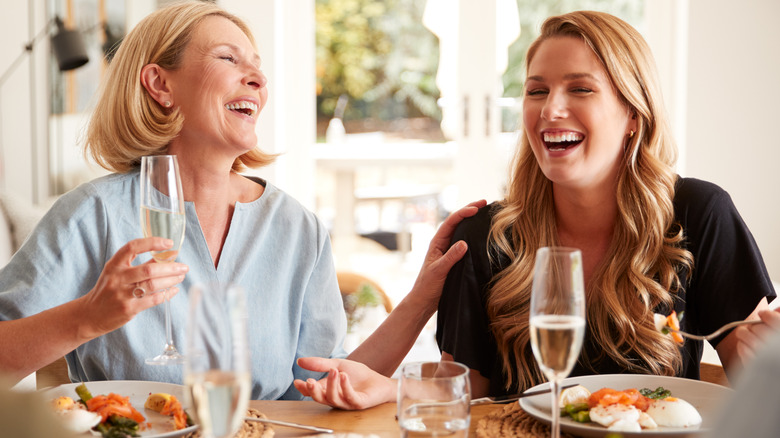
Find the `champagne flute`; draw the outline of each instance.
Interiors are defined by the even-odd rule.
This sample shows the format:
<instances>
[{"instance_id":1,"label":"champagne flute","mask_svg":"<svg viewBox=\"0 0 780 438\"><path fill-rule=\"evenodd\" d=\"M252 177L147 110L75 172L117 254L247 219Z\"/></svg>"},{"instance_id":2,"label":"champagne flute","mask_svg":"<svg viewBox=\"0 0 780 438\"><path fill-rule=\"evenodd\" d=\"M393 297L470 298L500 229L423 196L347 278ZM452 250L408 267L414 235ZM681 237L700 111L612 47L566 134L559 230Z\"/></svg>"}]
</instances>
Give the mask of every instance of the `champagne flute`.
<instances>
[{"instance_id":1,"label":"champagne flute","mask_svg":"<svg viewBox=\"0 0 780 438\"><path fill-rule=\"evenodd\" d=\"M183 242L185 231L185 208L178 163L175 155L142 156L140 183L141 194L140 207L140 221L144 237L160 237L171 239L174 243L172 248L162 251L153 251L152 256L157 263L165 263L174 261ZM167 289L163 289L164 303L166 341L163 352L158 356L146 360L146 364L157 365L164 365L181 363L183 357L176 348L173 341L171 325L170 304L167 294Z\"/></svg>"},{"instance_id":2,"label":"champagne flute","mask_svg":"<svg viewBox=\"0 0 780 438\"><path fill-rule=\"evenodd\" d=\"M249 366L249 352L247 340L247 306L243 289L237 285L210 283L194 285L189 292L190 304L184 377L185 384L188 388L195 416L204 438L220 438L233 436L240 428L247 411L251 381Z\"/></svg>"},{"instance_id":3,"label":"champagne flute","mask_svg":"<svg viewBox=\"0 0 780 438\"><path fill-rule=\"evenodd\" d=\"M551 436L556 438L560 437L560 425L559 402L562 380L569 375L579 355L582 346L585 328L585 302L581 252L577 248L545 247L539 249L536 254L531 301L530 317L531 343L535 358L541 369L552 385Z\"/></svg>"}]
</instances>

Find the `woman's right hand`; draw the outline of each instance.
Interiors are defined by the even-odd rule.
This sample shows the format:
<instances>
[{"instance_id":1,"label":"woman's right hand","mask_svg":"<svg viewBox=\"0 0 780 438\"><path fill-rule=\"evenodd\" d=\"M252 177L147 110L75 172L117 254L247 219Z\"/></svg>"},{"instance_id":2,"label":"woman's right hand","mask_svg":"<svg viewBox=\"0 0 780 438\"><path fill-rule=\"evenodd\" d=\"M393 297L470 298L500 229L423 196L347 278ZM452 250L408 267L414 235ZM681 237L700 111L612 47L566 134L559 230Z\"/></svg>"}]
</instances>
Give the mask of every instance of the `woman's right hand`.
<instances>
[{"instance_id":1,"label":"woman's right hand","mask_svg":"<svg viewBox=\"0 0 780 438\"><path fill-rule=\"evenodd\" d=\"M166 295L170 298L178 292L178 288L174 286L182 282L189 266L179 263L159 263L152 260L136 266L132 266L132 261L140 254L152 251L158 251L170 248L173 244L172 240L154 237L131 240L116 252L106 263L95 286L83 297L84 321L88 322L83 335L90 339L97 337L121 327L142 311L162 303ZM144 293L142 297L136 297L141 293L135 288L142 288ZM167 288L167 294L156 293Z\"/></svg>"},{"instance_id":2,"label":"woman's right hand","mask_svg":"<svg viewBox=\"0 0 780 438\"><path fill-rule=\"evenodd\" d=\"M333 359L314 357L306 357L298 359L297 364L304 369L320 372L328 372L328 376L318 381L310 378L305 382L299 379L294 380L295 387L305 396L311 397L317 402L340 409L349 410L356 410L369 408L383 403L395 401L397 384L395 380L377 373L362 363L344 359Z\"/></svg>"},{"instance_id":3,"label":"woman's right hand","mask_svg":"<svg viewBox=\"0 0 780 438\"><path fill-rule=\"evenodd\" d=\"M780 332L780 308L772 310L765 308L757 312L757 316L762 320L763 324L747 325L741 326L734 329L738 343L738 352L747 360L751 360L760 349L764 348L767 340L776 333Z\"/></svg>"}]
</instances>

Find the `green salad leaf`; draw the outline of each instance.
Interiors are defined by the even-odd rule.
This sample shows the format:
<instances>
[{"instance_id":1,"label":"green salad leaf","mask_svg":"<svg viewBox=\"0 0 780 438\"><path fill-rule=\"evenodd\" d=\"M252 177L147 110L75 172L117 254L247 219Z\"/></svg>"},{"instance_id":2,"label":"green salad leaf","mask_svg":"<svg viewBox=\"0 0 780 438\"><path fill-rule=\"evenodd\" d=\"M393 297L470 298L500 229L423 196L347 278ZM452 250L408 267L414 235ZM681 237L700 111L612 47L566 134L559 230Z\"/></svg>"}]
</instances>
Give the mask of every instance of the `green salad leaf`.
<instances>
[{"instance_id":1,"label":"green salad leaf","mask_svg":"<svg viewBox=\"0 0 780 438\"><path fill-rule=\"evenodd\" d=\"M647 388L643 388L639 390L640 394L646 397L653 399L662 399L672 396L671 391L662 387L658 387L654 390Z\"/></svg>"}]
</instances>

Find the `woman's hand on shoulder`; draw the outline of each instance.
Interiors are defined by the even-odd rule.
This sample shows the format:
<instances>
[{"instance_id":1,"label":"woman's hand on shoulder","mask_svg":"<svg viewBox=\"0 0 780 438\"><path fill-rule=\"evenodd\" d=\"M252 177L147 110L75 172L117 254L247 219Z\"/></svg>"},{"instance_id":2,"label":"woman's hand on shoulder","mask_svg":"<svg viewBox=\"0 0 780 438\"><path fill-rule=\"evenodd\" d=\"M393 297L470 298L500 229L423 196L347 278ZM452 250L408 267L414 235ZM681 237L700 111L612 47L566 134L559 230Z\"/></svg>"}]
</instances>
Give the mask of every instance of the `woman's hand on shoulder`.
<instances>
[{"instance_id":1,"label":"woman's hand on shoulder","mask_svg":"<svg viewBox=\"0 0 780 438\"><path fill-rule=\"evenodd\" d=\"M93 338L117 329L127 323L137 314L146 309L162 303L165 295L157 292L167 289L168 298L179 292L176 285L182 282L189 267L180 263L158 263L152 260L136 266L132 266L132 261L140 254L155 250L164 250L172 247L172 242L166 239L151 237L132 240L117 251L106 263L95 286L83 297L83 320L91 322L85 337Z\"/></svg>"},{"instance_id":2,"label":"woman's hand on shoulder","mask_svg":"<svg viewBox=\"0 0 780 438\"><path fill-rule=\"evenodd\" d=\"M468 249L466 243L462 241L450 245L456 228L461 221L476 214L479 209L487 205L486 200L480 200L471 203L448 216L437 231L430 244L422 267L410 293L435 305L437 304L446 278L452 266L460 260Z\"/></svg>"},{"instance_id":3,"label":"woman's hand on shoulder","mask_svg":"<svg viewBox=\"0 0 780 438\"><path fill-rule=\"evenodd\" d=\"M340 409L351 410L366 409L383 403L395 401L397 384L395 380L384 376L372 370L364 364L346 359L333 359L314 357L304 357L297 360L298 365L305 369L318 372L329 372L326 377L318 381L311 379L304 381L296 379L293 385L305 396L310 397L320 403Z\"/></svg>"}]
</instances>

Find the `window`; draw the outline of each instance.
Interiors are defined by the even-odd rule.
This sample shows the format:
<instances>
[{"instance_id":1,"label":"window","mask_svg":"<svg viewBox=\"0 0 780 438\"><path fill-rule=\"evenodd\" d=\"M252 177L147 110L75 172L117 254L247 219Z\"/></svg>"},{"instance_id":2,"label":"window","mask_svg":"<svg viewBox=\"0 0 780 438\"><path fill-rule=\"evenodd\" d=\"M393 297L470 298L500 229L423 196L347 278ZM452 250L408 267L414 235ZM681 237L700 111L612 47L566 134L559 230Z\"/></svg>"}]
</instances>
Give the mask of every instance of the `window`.
<instances>
[{"instance_id":1,"label":"window","mask_svg":"<svg viewBox=\"0 0 780 438\"><path fill-rule=\"evenodd\" d=\"M316 0L317 50L317 141L346 145L338 156L365 155L365 160L332 159L331 148L318 145L313 149L318 157L317 213L337 230L334 241L341 233L404 232L420 218L434 226L447 212L475 199L486 198L490 201L501 198L507 170L516 141L524 75L524 55L545 17L579 9L602 10L616 14L640 28L644 4L635 0L579 0L557 1L521 0ZM436 167L417 158L428 153L441 152Z\"/></svg>"}]
</instances>

